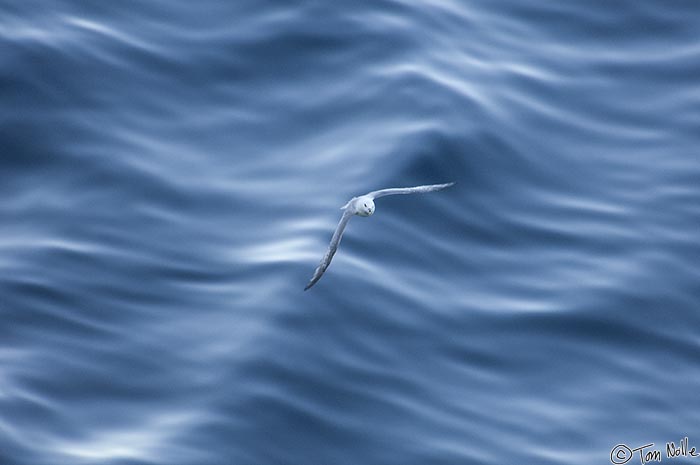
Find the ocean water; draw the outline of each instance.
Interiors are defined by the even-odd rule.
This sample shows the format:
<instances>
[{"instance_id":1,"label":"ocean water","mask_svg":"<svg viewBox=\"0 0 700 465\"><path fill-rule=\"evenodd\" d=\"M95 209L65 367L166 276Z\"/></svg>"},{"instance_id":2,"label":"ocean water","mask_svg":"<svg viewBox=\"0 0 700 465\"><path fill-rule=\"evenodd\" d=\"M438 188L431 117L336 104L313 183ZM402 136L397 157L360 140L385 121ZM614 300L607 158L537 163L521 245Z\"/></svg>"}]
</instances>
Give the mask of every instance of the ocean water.
<instances>
[{"instance_id":1,"label":"ocean water","mask_svg":"<svg viewBox=\"0 0 700 465\"><path fill-rule=\"evenodd\" d=\"M0 1L0 463L12 465L385 464L581 464L640 463L640 447L665 453L666 442L700 445L700 5L695 1L340 1L27 1ZM438 193L380 198L372 218L352 218L334 262L316 286L303 292L349 198L372 190L451 181L458 184Z\"/></svg>"}]
</instances>

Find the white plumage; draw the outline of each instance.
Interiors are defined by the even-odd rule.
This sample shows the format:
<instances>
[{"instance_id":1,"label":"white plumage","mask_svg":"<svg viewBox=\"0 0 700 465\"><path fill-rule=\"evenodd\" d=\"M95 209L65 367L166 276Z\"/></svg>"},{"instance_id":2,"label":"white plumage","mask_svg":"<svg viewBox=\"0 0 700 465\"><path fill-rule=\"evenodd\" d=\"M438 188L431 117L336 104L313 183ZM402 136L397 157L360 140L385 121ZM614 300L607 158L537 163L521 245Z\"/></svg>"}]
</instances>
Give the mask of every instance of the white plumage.
<instances>
[{"instance_id":1,"label":"white plumage","mask_svg":"<svg viewBox=\"0 0 700 465\"><path fill-rule=\"evenodd\" d=\"M436 191L452 186L454 182L444 184L428 185L405 188L391 188L374 191L359 197L354 197L342 207L343 214L337 227L332 237L328 248L324 256L304 290L307 290L315 284L322 276L325 271L328 267L337 249L348 222L353 215L364 216L369 216L373 214L375 210L374 199L389 195L424 193Z\"/></svg>"}]
</instances>

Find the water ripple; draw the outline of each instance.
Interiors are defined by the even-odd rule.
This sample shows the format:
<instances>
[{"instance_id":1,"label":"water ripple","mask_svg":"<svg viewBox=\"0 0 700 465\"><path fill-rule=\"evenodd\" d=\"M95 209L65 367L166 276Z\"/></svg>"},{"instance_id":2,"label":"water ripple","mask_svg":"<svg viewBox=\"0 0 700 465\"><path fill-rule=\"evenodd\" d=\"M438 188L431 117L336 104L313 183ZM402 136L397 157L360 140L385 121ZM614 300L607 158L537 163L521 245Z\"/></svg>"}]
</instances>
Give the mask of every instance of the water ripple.
<instances>
[{"instance_id":1,"label":"water ripple","mask_svg":"<svg viewBox=\"0 0 700 465\"><path fill-rule=\"evenodd\" d=\"M377 463L603 463L614 444L661 444L695 432L698 403L697 337L699 180L697 7L694 3L604 2L569 3L360 1L346 4L204 1L91 4L62 0L49 6L34 1L0 5L1 158L0 291L0 463L18 464ZM377 189L457 180L454 188L425 196L381 198L373 218L353 218L329 271L311 291L302 290L325 250L347 198Z\"/></svg>"}]
</instances>

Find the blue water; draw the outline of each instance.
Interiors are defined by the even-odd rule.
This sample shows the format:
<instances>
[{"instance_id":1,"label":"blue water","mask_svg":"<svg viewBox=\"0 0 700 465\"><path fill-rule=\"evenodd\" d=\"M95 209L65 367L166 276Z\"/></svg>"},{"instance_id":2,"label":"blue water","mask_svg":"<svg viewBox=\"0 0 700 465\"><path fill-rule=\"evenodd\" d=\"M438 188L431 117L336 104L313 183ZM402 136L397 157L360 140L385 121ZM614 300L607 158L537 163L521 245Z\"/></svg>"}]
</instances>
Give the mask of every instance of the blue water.
<instances>
[{"instance_id":1,"label":"blue water","mask_svg":"<svg viewBox=\"0 0 700 465\"><path fill-rule=\"evenodd\" d=\"M664 447L685 437L700 447L700 5L695 1L349 1L345 2L181 1L58 1L0 1L0 463L13 465L380 464L606 464L615 445ZM441 193L380 198L373 217L352 219L333 263L316 287L303 292L349 198L375 189L457 181Z\"/></svg>"}]
</instances>

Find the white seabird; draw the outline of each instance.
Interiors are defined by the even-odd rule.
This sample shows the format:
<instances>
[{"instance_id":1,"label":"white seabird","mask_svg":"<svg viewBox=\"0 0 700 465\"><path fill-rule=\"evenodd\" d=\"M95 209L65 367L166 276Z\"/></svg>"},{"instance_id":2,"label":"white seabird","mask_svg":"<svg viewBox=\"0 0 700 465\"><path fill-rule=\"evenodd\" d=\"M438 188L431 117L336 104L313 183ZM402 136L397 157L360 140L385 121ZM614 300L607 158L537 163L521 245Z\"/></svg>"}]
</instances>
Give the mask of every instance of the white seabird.
<instances>
[{"instance_id":1,"label":"white seabird","mask_svg":"<svg viewBox=\"0 0 700 465\"><path fill-rule=\"evenodd\" d=\"M307 290L315 284L322 276L325 271L328 267L337 249L348 222L353 215L357 215L365 217L371 216L375 210L374 199L389 195L423 193L437 191L452 186L455 182L450 183L420 186L405 188L391 188L374 191L359 197L354 197L341 208L344 211L339 223L331 239L330 244L324 256L315 271L313 276L304 289Z\"/></svg>"}]
</instances>

